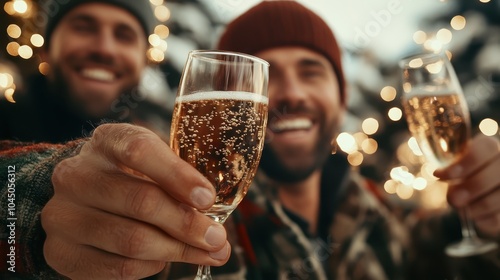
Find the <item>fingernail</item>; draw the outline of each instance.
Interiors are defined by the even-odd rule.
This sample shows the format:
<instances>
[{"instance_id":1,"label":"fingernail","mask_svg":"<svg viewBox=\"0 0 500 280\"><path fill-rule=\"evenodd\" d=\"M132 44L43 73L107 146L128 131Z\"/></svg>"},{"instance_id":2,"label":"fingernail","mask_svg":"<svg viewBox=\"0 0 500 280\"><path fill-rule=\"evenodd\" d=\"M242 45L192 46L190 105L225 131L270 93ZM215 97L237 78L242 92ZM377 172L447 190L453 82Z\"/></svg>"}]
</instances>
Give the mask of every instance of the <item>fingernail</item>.
<instances>
[{"instance_id":1,"label":"fingernail","mask_svg":"<svg viewBox=\"0 0 500 280\"><path fill-rule=\"evenodd\" d=\"M209 255L212 258L218 260L223 260L227 258L229 251L229 247L227 243L226 244L221 250L220 250L216 252L210 252Z\"/></svg>"},{"instance_id":2,"label":"fingernail","mask_svg":"<svg viewBox=\"0 0 500 280\"><path fill-rule=\"evenodd\" d=\"M197 187L193 189L191 193L190 198L196 208L207 208L213 204L214 198L212 192L211 192L205 188L199 187Z\"/></svg>"},{"instance_id":3,"label":"fingernail","mask_svg":"<svg viewBox=\"0 0 500 280\"><path fill-rule=\"evenodd\" d=\"M465 206L468 201L469 195L469 193L465 190L457 190L452 196L452 200L456 207L457 206Z\"/></svg>"},{"instance_id":4,"label":"fingernail","mask_svg":"<svg viewBox=\"0 0 500 280\"><path fill-rule=\"evenodd\" d=\"M226 233L224 227L220 225L211 225L207 230L205 234L205 240L208 244L212 246L217 247L223 244L226 240Z\"/></svg>"}]
</instances>

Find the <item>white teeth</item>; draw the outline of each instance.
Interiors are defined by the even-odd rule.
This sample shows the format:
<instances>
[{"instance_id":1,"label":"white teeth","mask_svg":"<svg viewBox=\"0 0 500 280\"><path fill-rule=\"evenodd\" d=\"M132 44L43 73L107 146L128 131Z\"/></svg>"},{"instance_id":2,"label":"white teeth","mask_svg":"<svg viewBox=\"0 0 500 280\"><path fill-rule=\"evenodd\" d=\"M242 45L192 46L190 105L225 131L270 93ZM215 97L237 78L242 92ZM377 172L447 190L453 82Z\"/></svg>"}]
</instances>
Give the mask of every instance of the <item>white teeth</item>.
<instances>
[{"instance_id":1,"label":"white teeth","mask_svg":"<svg viewBox=\"0 0 500 280\"><path fill-rule=\"evenodd\" d=\"M107 70L99 68L86 68L88 69L83 69L82 74L85 77L90 78L95 80L109 82L114 80L115 75L111 72Z\"/></svg>"},{"instance_id":2,"label":"white teeth","mask_svg":"<svg viewBox=\"0 0 500 280\"><path fill-rule=\"evenodd\" d=\"M271 125L271 129L275 132L281 132L287 130L291 130L308 129L312 126L313 122L309 119L303 118L299 118L301 119L288 119L280 120L275 122Z\"/></svg>"}]
</instances>

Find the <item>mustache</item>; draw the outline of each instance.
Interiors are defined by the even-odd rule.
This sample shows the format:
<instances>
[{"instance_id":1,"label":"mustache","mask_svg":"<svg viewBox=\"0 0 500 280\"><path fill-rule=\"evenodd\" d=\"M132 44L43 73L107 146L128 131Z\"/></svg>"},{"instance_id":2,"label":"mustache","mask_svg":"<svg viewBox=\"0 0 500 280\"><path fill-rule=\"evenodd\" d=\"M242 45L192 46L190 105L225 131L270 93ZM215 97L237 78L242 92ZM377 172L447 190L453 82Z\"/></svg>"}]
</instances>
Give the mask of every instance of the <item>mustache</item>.
<instances>
[{"instance_id":1,"label":"mustache","mask_svg":"<svg viewBox=\"0 0 500 280\"><path fill-rule=\"evenodd\" d=\"M275 108L270 108L268 112L268 116L269 122L278 121L282 119L285 119L291 116L303 115L312 117L318 115L318 112L314 109L303 106L298 106L290 107L292 106L282 105L284 106L273 107Z\"/></svg>"},{"instance_id":2,"label":"mustache","mask_svg":"<svg viewBox=\"0 0 500 280\"><path fill-rule=\"evenodd\" d=\"M117 62L114 56L110 55L103 54L98 52L91 52L81 59L83 60L82 61L92 62L110 66L111 65L115 65Z\"/></svg>"}]
</instances>

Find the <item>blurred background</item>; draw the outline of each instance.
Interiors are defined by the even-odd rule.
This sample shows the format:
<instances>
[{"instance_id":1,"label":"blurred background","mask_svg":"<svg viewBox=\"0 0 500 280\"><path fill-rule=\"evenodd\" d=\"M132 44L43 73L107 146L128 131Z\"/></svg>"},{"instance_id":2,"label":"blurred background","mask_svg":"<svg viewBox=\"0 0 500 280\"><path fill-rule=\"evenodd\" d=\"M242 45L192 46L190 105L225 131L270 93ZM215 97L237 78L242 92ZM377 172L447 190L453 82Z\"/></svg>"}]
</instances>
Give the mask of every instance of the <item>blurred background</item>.
<instances>
[{"instance_id":1,"label":"blurred background","mask_svg":"<svg viewBox=\"0 0 500 280\"><path fill-rule=\"evenodd\" d=\"M408 133L406 123L402 116L400 76L398 62L401 58L421 51L445 51L451 59L463 87L470 110L474 134L481 133L497 137L500 117L500 0L494 0L321 0L297 0L324 18L335 32L344 51L343 58L348 81L349 111L342 131L337 140L338 148L348 154L350 164L375 181L389 198L402 203L415 203L427 208L446 207L446 184L437 181L431 174L435 168L424 163L420 151ZM149 37L150 47L147 58L152 62L150 69L144 74L143 85L148 97L166 110L171 110L181 71L190 50L213 48L225 26L229 21L261 0L150 0L159 23L154 34ZM38 72L45 73L48 68L39 55L44 44L43 27L52 8L42 0L6 0L0 8L0 97L15 103L16 91L23 87L23 82L28 76Z\"/></svg>"}]
</instances>

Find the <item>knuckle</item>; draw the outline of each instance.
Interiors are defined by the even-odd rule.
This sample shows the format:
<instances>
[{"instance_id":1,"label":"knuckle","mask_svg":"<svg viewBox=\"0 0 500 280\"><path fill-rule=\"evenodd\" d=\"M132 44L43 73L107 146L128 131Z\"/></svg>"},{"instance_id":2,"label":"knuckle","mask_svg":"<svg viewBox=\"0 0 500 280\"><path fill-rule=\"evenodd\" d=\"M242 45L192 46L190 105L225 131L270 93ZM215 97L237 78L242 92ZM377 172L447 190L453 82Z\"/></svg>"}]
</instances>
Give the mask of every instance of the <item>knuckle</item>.
<instances>
[{"instance_id":1,"label":"knuckle","mask_svg":"<svg viewBox=\"0 0 500 280\"><path fill-rule=\"evenodd\" d=\"M138 257L144 252L147 239L147 233L144 227L135 227L128 231L125 237L121 239L121 243L119 246L119 251L126 256L133 257Z\"/></svg>"},{"instance_id":2,"label":"knuckle","mask_svg":"<svg viewBox=\"0 0 500 280\"><path fill-rule=\"evenodd\" d=\"M120 263L118 267L119 267L118 271L119 275L119 279L137 279L139 275L138 275L141 268L139 263L138 261L134 259L124 258Z\"/></svg>"},{"instance_id":3,"label":"knuckle","mask_svg":"<svg viewBox=\"0 0 500 280\"><path fill-rule=\"evenodd\" d=\"M50 227L48 226L54 222L55 214L54 216L54 211L50 211L52 210L50 204L49 206L50 201L42 210L40 215L42 228L44 229L47 234Z\"/></svg>"},{"instance_id":4,"label":"knuckle","mask_svg":"<svg viewBox=\"0 0 500 280\"><path fill-rule=\"evenodd\" d=\"M183 232L192 232L192 231L198 224L196 220L196 216L197 212L193 208L189 207L186 205L180 205L180 209L183 211L182 216L182 221L180 231Z\"/></svg>"},{"instance_id":5,"label":"knuckle","mask_svg":"<svg viewBox=\"0 0 500 280\"><path fill-rule=\"evenodd\" d=\"M56 228L57 228L57 225L60 221L60 212L54 204L54 200L52 198L43 208L40 214L41 225L48 237L52 233L51 229Z\"/></svg>"},{"instance_id":6,"label":"knuckle","mask_svg":"<svg viewBox=\"0 0 500 280\"><path fill-rule=\"evenodd\" d=\"M161 197L157 190L151 187L138 187L130 191L126 200L126 207L131 215L142 220L156 215L160 209L161 201L160 203Z\"/></svg>"},{"instance_id":7,"label":"knuckle","mask_svg":"<svg viewBox=\"0 0 500 280\"><path fill-rule=\"evenodd\" d=\"M123 151L124 152L120 153L123 157L125 161L134 164L140 164L144 160L144 156L149 148L151 147L151 137L144 133L140 133L139 135L135 136L131 140L124 141Z\"/></svg>"},{"instance_id":8,"label":"knuckle","mask_svg":"<svg viewBox=\"0 0 500 280\"><path fill-rule=\"evenodd\" d=\"M189 245L185 244L184 244L181 249L180 251L180 255L179 257L183 260L189 260L191 256L192 250L192 249Z\"/></svg>"},{"instance_id":9,"label":"knuckle","mask_svg":"<svg viewBox=\"0 0 500 280\"><path fill-rule=\"evenodd\" d=\"M193 248L189 245L185 243L179 242L175 242L175 243L168 247L168 249L164 252L164 256L163 258L168 262L174 262L172 261L179 262L177 261L184 262L188 262L193 260Z\"/></svg>"},{"instance_id":10,"label":"knuckle","mask_svg":"<svg viewBox=\"0 0 500 280\"><path fill-rule=\"evenodd\" d=\"M109 124L102 124L93 130L91 140L93 144L99 145L101 142L105 137L105 135L109 134L109 132L111 129L111 125Z\"/></svg>"},{"instance_id":11,"label":"knuckle","mask_svg":"<svg viewBox=\"0 0 500 280\"><path fill-rule=\"evenodd\" d=\"M67 252L64 244L55 240L51 238L47 238L44 244L43 251L45 260L49 266L58 272L67 275L72 273L77 270L77 262L73 262L68 260Z\"/></svg>"},{"instance_id":12,"label":"knuckle","mask_svg":"<svg viewBox=\"0 0 500 280\"><path fill-rule=\"evenodd\" d=\"M64 184L65 178L70 174L73 167L71 163L72 158L68 158L68 159L63 160L56 165L52 174L51 179L55 191L59 189L59 187L63 186Z\"/></svg>"},{"instance_id":13,"label":"knuckle","mask_svg":"<svg viewBox=\"0 0 500 280\"><path fill-rule=\"evenodd\" d=\"M46 238L43 249L44 251L44 256L47 263L47 264L55 269L57 269L57 265L58 265L57 259L53 253L53 252L57 252L59 250L54 250L53 245L52 239L50 238Z\"/></svg>"},{"instance_id":14,"label":"knuckle","mask_svg":"<svg viewBox=\"0 0 500 280\"><path fill-rule=\"evenodd\" d=\"M143 261L132 259L123 259L118 266L116 278L119 279L141 279L144 277L156 274L162 271L165 267L166 263L158 261Z\"/></svg>"}]
</instances>

